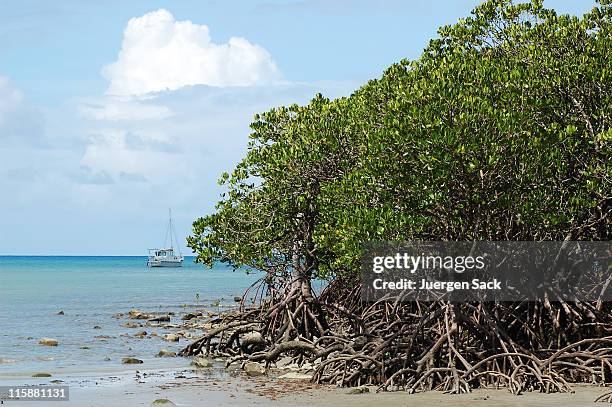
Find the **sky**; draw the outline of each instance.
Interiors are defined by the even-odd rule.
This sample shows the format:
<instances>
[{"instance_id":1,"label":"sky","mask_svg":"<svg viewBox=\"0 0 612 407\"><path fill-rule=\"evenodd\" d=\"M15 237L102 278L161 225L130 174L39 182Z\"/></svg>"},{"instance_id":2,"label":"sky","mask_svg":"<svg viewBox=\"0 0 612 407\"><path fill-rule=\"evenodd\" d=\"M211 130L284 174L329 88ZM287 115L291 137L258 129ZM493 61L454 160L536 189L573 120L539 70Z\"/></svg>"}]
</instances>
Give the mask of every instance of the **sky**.
<instances>
[{"instance_id":1,"label":"sky","mask_svg":"<svg viewBox=\"0 0 612 407\"><path fill-rule=\"evenodd\" d=\"M147 1L3 0L0 4L0 255L145 255L148 248L163 245L168 208L172 208L178 236L183 243L194 219L212 212L221 191L216 182L222 171L230 171L246 152L252 115L282 105L306 102L319 92L331 98L348 95L366 81L379 77L385 68L403 58L416 59L440 26L456 22L479 3L475 0L215 0ZM544 4L561 12L581 14L592 7L592 1L549 0ZM191 252L182 244L183 255Z\"/></svg>"}]
</instances>

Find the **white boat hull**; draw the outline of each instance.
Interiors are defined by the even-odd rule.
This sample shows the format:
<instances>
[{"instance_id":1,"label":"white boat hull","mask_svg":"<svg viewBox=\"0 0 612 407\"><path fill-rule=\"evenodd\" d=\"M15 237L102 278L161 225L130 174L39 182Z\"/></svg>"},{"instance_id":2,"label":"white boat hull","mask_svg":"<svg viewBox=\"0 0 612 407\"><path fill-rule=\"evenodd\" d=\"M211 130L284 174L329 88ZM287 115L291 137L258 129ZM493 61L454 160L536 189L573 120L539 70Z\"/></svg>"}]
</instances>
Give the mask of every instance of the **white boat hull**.
<instances>
[{"instance_id":1,"label":"white boat hull","mask_svg":"<svg viewBox=\"0 0 612 407\"><path fill-rule=\"evenodd\" d=\"M183 263L183 260L178 261L160 260L150 260L147 265L150 267L182 267Z\"/></svg>"}]
</instances>

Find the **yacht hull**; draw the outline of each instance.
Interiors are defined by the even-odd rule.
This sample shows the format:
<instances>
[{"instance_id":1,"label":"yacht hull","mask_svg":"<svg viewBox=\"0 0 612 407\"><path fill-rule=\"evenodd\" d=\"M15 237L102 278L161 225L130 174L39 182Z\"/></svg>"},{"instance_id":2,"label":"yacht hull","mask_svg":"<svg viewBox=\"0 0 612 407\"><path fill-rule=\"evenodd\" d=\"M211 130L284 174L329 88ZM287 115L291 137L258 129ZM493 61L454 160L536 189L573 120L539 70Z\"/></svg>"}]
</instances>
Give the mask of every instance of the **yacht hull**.
<instances>
[{"instance_id":1,"label":"yacht hull","mask_svg":"<svg viewBox=\"0 0 612 407\"><path fill-rule=\"evenodd\" d=\"M148 267L168 267L173 268L182 267L183 262L182 261L178 262L172 261L165 261L161 260L163 261L149 261L148 263Z\"/></svg>"}]
</instances>

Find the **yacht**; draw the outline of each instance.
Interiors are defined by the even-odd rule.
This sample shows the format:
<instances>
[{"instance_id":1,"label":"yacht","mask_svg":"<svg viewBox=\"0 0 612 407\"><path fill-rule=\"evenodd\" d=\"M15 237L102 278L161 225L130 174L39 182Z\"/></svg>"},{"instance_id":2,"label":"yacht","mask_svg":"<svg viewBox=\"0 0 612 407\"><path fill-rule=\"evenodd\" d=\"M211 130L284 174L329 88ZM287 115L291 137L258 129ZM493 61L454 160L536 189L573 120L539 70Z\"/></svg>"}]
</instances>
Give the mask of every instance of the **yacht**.
<instances>
[{"instance_id":1,"label":"yacht","mask_svg":"<svg viewBox=\"0 0 612 407\"><path fill-rule=\"evenodd\" d=\"M147 263L147 267L182 267L184 259L181 253L172 221L172 217L171 210L169 210L169 220L166 232L165 242L163 248L149 249L149 253ZM178 254L175 252L174 245L176 243Z\"/></svg>"}]
</instances>

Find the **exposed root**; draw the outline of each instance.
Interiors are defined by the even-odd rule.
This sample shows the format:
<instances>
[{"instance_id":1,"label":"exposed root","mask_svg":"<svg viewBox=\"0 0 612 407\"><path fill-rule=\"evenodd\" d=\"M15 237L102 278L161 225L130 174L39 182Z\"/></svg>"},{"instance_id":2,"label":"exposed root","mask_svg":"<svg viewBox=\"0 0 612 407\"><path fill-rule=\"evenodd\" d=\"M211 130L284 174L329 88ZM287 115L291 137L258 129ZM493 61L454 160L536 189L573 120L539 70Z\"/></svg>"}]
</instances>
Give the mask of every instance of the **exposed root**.
<instances>
[{"instance_id":1,"label":"exposed root","mask_svg":"<svg viewBox=\"0 0 612 407\"><path fill-rule=\"evenodd\" d=\"M260 301L261 306L225 316L214 328L182 351L182 355L210 354L226 356L228 364L244 361L257 361L272 364L284 356L290 356L295 363L302 364L308 362L314 366L313 382L347 386L376 385L380 391L397 390L416 392L435 389L453 394L466 393L478 387L506 388L514 394L532 391L547 393L572 391L570 383L609 383L612 378L612 317L610 304L533 302L485 303L453 303L446 301L425 302L379 301L375 303L361 303L358 285L334 282L317 298L289 288L284 291L277 290ZM242 335L252 331L260 332L264 341L259 348L241 346ZM597 401L612 401L612 392L599 397Z\"/></svg>"},{"instance_id":2,"label":"exposed root","mask_svg":"<svg viewBox=\"0 0 612 407\"><path fill-rule=\"evenodd\" d=\"M608 403L612 403L612 391L611 391L600 396L595 399L594 402L601 402Z\"/></svg>"}]
</instances>

